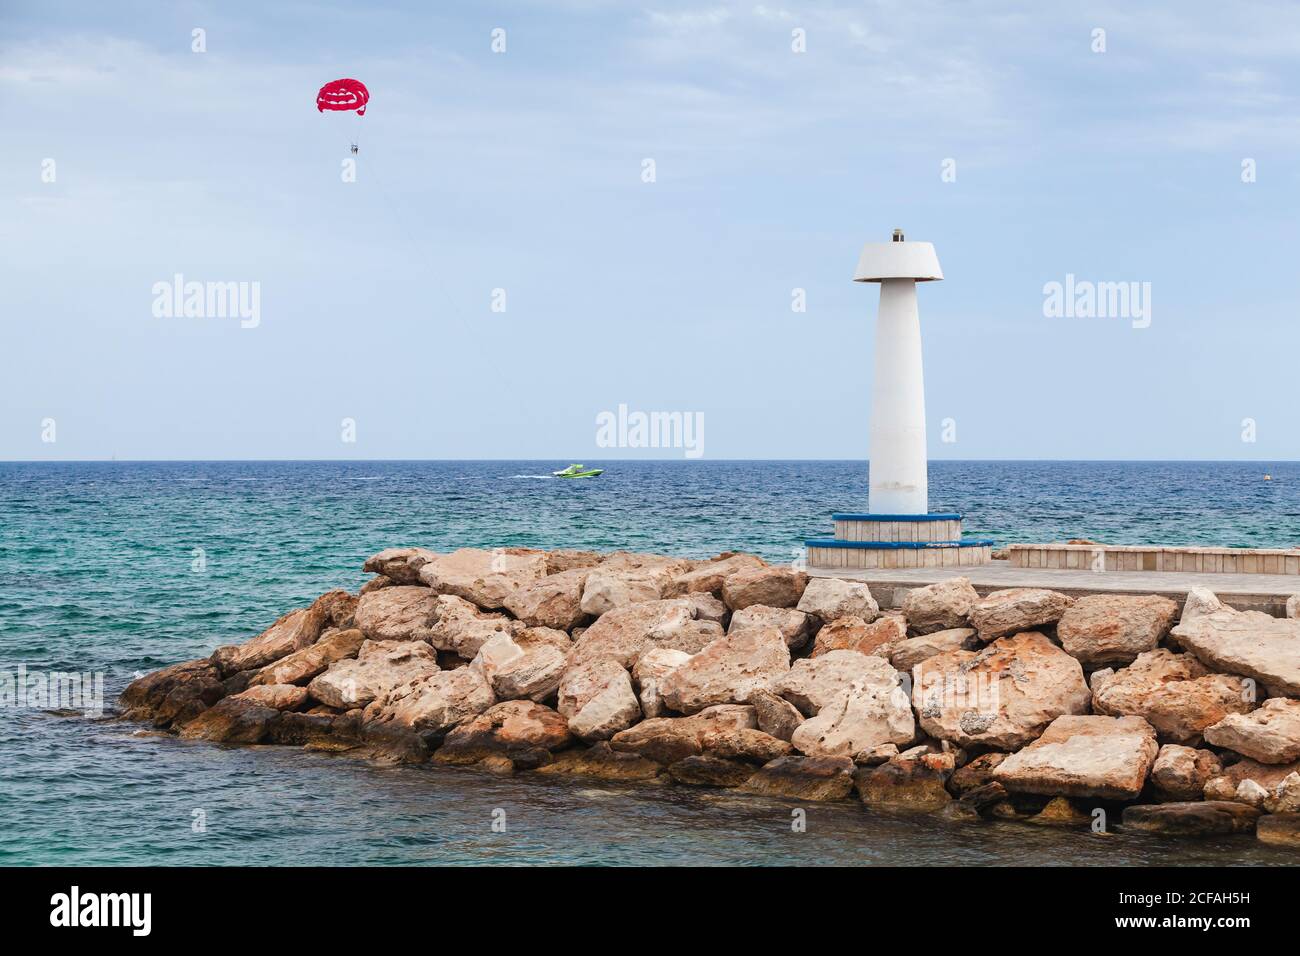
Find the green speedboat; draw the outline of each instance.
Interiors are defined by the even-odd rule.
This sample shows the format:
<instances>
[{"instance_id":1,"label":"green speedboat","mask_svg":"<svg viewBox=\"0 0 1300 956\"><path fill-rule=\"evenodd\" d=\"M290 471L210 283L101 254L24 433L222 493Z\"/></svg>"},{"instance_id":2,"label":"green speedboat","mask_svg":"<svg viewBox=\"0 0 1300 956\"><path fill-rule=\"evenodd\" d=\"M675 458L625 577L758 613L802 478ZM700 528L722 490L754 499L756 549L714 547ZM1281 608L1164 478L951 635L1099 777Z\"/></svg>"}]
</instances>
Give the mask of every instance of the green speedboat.
<instances>
[{"instance_id":1,"label":"green speedboat","mask_svg":"<svg viewBox=\"0 0 1300 956\"><path fill-rule=\"evenodd\" d=\"M582 464L573 464L560 471L552 472L553 476L561 478L592 478L598 476L603 473L603 469L588 469Z\"/></svg>"}]
</instances>

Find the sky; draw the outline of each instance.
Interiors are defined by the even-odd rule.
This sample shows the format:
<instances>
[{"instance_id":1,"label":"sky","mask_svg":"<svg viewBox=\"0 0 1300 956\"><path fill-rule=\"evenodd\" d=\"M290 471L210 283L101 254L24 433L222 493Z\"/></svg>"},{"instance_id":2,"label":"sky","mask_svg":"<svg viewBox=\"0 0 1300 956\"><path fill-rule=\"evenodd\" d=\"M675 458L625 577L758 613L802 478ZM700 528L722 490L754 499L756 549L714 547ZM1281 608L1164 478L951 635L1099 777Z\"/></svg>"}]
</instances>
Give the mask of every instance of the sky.
<instances>
[{"instance_id":1,"label":"sky","mask_svg":"<svg viewBox=\"0 0 1300 956\"><path fill-rule=\"evenodd\" d=\"M934 242L946 278L919 286L931 459L1300 459L1296 258L1300 243L1300 6L1281 2L1045 4L1037 0L762 3L565 0L460 3L4 2L0 19L0 459L378 459L687 457L687 448L604 447L596 422L607 412L680 412L701 423L703 458L866 459L877 286L850 281L860 249L902 227L909 239ZM238 282L258 295L256 314L160 315L159 285ZM1129 283L1145 309L1053 315L1044 289L1068 283ZM339 76L361 78L372 94L366 115L317 112L316 89ZM352 138L358 141L354 182L345 181Z\"/></svg>"}]
</instances>

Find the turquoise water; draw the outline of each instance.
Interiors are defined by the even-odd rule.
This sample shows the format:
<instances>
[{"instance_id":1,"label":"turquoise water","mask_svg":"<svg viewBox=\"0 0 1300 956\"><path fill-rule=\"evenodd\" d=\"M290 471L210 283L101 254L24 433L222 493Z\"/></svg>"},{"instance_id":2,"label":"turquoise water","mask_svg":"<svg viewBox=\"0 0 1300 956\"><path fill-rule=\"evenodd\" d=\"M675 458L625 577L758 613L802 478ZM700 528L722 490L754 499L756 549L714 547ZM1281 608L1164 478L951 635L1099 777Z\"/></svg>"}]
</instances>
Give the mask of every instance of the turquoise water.
<instances>
[{"instance_id":1,"label":"turquoise water","mask_svg":"<svg viewBox=\"0 0 1300 956\"><path fill-rule=\"evenodd\" d=\"M597 480L562 483L545 476L568 462L360 463L0 463L0 670L103 672L110 700L135 675L253 635L282 613L334 586L359 587L364 557L392 544L627 548L690 555L748 549L775 560L790 560L804 537L828 531L830 512L866 506L866 468L849 462L616 462ZM1005 824L964 827L870 815L853 805L811 808L807 833L791 833L789 806L682 788L626 791L572 781L504 780L445 767L378 769L358 761L277 748L228 748L140 734L132 725L11 707L0 722L0 863L584 863L1134 863L1285 862L1295 856L1261 847L1250 838L1193 843L1045 831ZM931 465L931 508L966 512L968 530L1005 542L1088 537L1119 543L1194 543L1263 546L1300 544L1300 465L1286 464L944 462ZM492 832L492 810L506 810L507 833Z\"/></svg>"}]
</instances>

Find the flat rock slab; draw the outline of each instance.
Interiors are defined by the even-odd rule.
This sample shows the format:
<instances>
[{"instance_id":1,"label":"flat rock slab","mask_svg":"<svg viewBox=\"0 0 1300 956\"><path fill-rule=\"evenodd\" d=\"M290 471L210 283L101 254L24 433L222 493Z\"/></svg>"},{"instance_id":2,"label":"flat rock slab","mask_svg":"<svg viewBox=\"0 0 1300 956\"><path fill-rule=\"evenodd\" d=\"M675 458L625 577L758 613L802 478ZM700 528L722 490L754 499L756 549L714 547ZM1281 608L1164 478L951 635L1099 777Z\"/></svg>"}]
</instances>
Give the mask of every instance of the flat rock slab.
<instances>
[{"instance_id":1,"label":"flat rock slab","mask_svg":"<svg viewBox=\"0 0 1300 956\"><path fill-rule=\"evenodd\" d=\"M1197 593L1199 606L1218 607L1182 620L1171 632L1173 638L1212 669L1254 678L1275 694L1300 698L1300 619L1275 618L1260 611L1237 611L1224 606L1211 593Z\"/></svg>"},{"instance_id":2,"label":"flat rock slab","mask_svg":"<svg viewBox=\"0 0 1300 956\"><path fill-rule=\"evenodd\" d=\"M1263 816L1257 821L1256 834L1259 841L1266 844L1300 850L1300 813L1281 813Z\"/></svg>"},{"instance_id":3,"label":"flat rock slab","mask_svg":"<svg viewBox=\"0 0 1300 956\"><path fill-rule=\"evenodd\" d=\"M1123 811L1122 822L1124 829L1147 833L1183 836L1216 835L1250 831L1254 830L1261 811L1243 804L1227 801L1194 801L1128 807Z\"/></svg>"},{"instance_id":4,"label":"flat rock slab","mask_svg":"<svg viewBox=\"0 0 1300 956\"><path fill-rule=\"evenodd\" d=\"M755 767L744 763L707 754L689 756L667 767L668 774L679 784L728 788L739 787L748 781L755 773Z\"/></svg>"},{"instance_id":5,"label":"flat rock slab","mask_svg":"<svg viewBox=\"0 0 1300 956\"><path fill-rule=\"evenodd\" d=\"M635 782L643 783L662 782L663 765L634 753L613 751L607 741L601 741L586 749L568 749L556 754L551 762L539 767L536 772L545 775L565 776L570 775L610 781Z\"/></svg>"},{"instance_id":6,"label":"flat rock slab","mask_svg":"<svg viewBox=\"0 0 1300 956\"><path fill-rule=\"evenodd\" d=\"M804 757L790 756L777 759L765 765L739 789L743 792L768 796L811 801L831 801L843 799L852 791L854 763L849 757Z\"/></svg>"},{"instance_id":7,"label":"flat rock slab","mask_svg":"<svg viewBox=\"0 0 1300 956\"><path fill-rule=\"evenodd\" d=\"M991 772L991 777L1009 790L1055 796L1090 797L1117 800L1132 800L1139 796L1159 750L1154 729L1144 720L1136 717L1062 716L1053 721L1040 738L1022 750L1012 754Z\"/></svg>"}]
</instances>

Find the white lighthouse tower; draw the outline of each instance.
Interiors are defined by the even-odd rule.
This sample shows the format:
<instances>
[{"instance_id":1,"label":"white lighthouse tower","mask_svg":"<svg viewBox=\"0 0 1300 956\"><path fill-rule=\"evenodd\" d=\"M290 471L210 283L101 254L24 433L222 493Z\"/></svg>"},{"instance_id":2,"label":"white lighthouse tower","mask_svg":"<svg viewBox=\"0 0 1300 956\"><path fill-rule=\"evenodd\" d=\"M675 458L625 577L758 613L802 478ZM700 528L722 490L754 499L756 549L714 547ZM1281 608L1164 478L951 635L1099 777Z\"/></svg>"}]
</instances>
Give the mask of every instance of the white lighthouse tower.
<instances>
[{"instance_id":1,"label":"white lighthouse tower","mask_svg":"<svg viewBox=\"0 0 1300 956\"><path fill-rule=\"evenodd\" d=\"M990 558L992 541L962 539L960 513L929 513L923 362L916 284L944 278L932 243L906 241L902 230L895 229L890 242L867 243L862 250L853 281L881 283L876 330L870 430L868 511L835 513L835 538L807 540L809 566L831 568L889 568L959 566L986 563Z\"/></svg>"},{"instance_id":2,"label":"white lighthouse tower","mask_svg":"<svg viewBox=\"0 0 1300 956\"><path fill-rule=\"evenodd\" d=\"M880 298L875 337L874 376L870 425L870 467L869 512L882 514L917 515L928 513L927 451L921 334L915 283L942 280L943 276L933 245L927 242L906 242L901 230L894 230L892 243L866 243L860 256L853 281L880 283Z\"/></svg>"}]
</instances>

